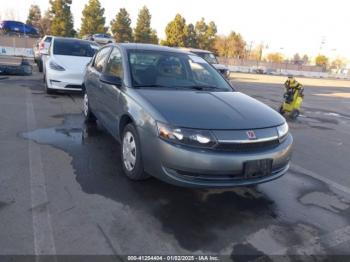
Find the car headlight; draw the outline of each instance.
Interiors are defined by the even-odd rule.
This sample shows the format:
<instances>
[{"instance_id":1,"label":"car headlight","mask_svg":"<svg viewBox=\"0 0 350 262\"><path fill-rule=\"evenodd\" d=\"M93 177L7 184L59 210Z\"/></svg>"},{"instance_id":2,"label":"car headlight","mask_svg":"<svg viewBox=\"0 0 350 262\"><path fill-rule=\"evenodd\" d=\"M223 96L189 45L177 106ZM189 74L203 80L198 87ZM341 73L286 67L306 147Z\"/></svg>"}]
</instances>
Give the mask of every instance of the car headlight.
<instances>
[{"instance_id":1,"label":"car headlight","mask_svg":"<svg viewBox=\"0 0 350 262\"><path fill-rule=\"evenodd\" d=\"M54 61L50 61L49 64L50 68L57 71L65 71L65 68L64 68L55 62Z\"/></svg>"},{"instance_id":2,"label":"car headlight","mask_svg":"<svg viewBox=\"0 0 350 262\"><path fill-rule=\"evenodd\" d=\"M277 127L278 136L280 140L283 140L286 136L287 135L289 130L289 127L286 121L285 123Z\"/></svg>"},{"instance_id":3,"label":"car headlight","mask_svg":"<svg viewBox=\"0 0 350 262\"><path fill-rule=\"evenodd\" d=\"M163 123L157 122L158 132L159 137L164 140L174 143L179 144L190 146L205 148L211 148L217 144L216 138L214 136L210 131L206 130L202 130L183 128L172 127Z\"/></svg>"}]
</instances>

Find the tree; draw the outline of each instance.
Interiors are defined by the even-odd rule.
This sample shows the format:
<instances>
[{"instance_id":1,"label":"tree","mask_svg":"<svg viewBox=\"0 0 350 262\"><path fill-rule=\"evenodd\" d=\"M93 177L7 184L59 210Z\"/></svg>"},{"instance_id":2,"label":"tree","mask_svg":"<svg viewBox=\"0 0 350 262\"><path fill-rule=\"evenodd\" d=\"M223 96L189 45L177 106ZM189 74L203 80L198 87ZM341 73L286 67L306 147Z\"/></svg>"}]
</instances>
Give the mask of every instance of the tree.
<instances>
[{"instance_id":1,"label":"tree","mask_svg":"<svg viewBox=\"0 0 350 262\"><path fill-rule=\"evenodd\" d=\"M264 47L264 45L263 44L259 44L255 46L253 47L255 48L250 49L248 55L247 54L248 58L248 59L253 60L260 61L262 58L262 54Z\"/></svg>"},{"instance_id":2,"label":"tree","mask_svg":"<svg viewBox=\"0 0 350 262\"><path fill-rule=\"evenodd\" d=\"M145 5L139 12L136 26L134 30L134 41L137 43L152 43L156 44L158 41L158 39L156 31L151 28L151 15L149 10Z\"/></svg>"},{"instance_id":3,"label":"tree","mask_svg":"<svg viewBox=\"0 0 350 262\"><path fill-rule=\"evenodd\" d=\"M151 34L151 39L150 37L151 42L149 43L155 44L159 44L159 39L157 35L157 31L154 29L152 29Z\"/></svg>"},{"instance_id":4,"label":"tree","mask_svg":"<svg viewBox=\"0 0 350 262\"><path fill-rule=\"evenodd\" d=\"M307 54L303 54L305 55L302 57L302 63L305 65L309 64L309 58Z\"/></svg>"},{"instance_id":5,"label":"tree","mask_svg":"<svg viewBox=\"0 0 350 262\"><path fill-rule=\"evenodd\" d=\"M165 30L166 36L166 40L162 43L169 46L182 47L186 47L187 41L187 27L185 18L183 18L180 14L176 14L175 19L168 23Z\"/></svg>"},{"instance_id":6,"label":"tree","mask_svg":"<svg viewBox=\"0 0 350 262\"><path fill-rule=\"evenodd\" d=\"M279 63L283 62L283 55L281 53L277 52L273 53L269 53L267 56L267 61L270 62Z\"/></svg>"},{"instance_id":7,"label":"tree","mask_svg":"<svg viewBox=\"0 0 350 262\"><path fill-rule=\"evenodd\" d=\"M246 43L241 35L236 33L233 31L227 36L218 36L215 41L215 48L218 55L223 57L230 58L243 58L245 55L245 49Z\"/></svg>"},{"instance_id":8,"label":"tree","mask_svg":"<svg viewBox=\"0 0 350 262\"><path fill-rule=\"evenodd\" d=\"M133 40L132 32L130 15L129 14L126 9L122 8L121 8L117 14L114 20L111 21L111 30L116 41L119 42L132 42Z\"/></svg>"},{"instance_id":9,"label":"tree","mask_svg":"<svg viewBox=\"0 0 350 262\"><path fill-rule=\"evenodd\" d=\"M331 68L336 70L337 71L338 71L345 67L346 65L346 63L344 59L337 57L339 58L334 59L331 63Z\"/></svg>"},{"instance_id":10,"label":"tree","mask_svg":"<svg viewBox=\"0 0 350 262\"><path fill-rule=\"evenodd\" d=\"M236 58L243 58L245 55L245 51L246 43L241 35L241 34L233 32L232 31L228 37L228 41L230 49L229 55Z\"/></svg>"},{"instance_id":11,"label":"tree","mask_svg":"<svg viewBox=\"0 0 350 262\"><path fill-rule=\"evenodd\" d=\"M38 5L31 5L29 11L26 23L27 24L31 25L39 29L40 29L41 15L41 11Z\"/></svg>"},{"instance_id":12,"label":"tree","mask_svg":"<svg viewBox=\"0 0 350 262\"><path fill-rule=\"evenodd\" d=\"M79 34L82 36L90 34L101 33L106 33L108 28L106 27L105 26L105 19L104 15L105 9L101 7L100 1L98 0L89 0L89 1L85 6L82 12L81 26Z\"/></svg>"},{"instance_id":13,"label":"tree","mask_svg":"<svg viewBox=\"0 0 350 262\"><path fill-rule=\"evenodd\" d=\"M203 17L200 21L196 22L195 29L196 37L198 45L198 48L208 50L214 51L214 44L216 36L217 30L217 28L214 22L212 21L208 24L206 24L205 20Z\"/></svg>"},{"instance_id":14,"label":"tree","mask_svg":"<svg viewBox=\"0 0 350 262\"><path fill-rule=\"evenodd\" d=\"M315 63L316 65L322 67L325 71L328 65L329 61L329 60L325 55L318 55L315 59Z\"/></svg>"},{"instance_id":15,"label":"tree","mask_svg":"<svg viewBox=\"0 0 350 262\"><path fill-rule=\"evenodd\" d=\"M300 56L299 53L295 53L297 54L294 54L293 59L293 63L297 65L297 64L301 64L302 61Z\"/></svg>"},{"instance_id":16,"label":"tree","mask_svg":"<svg viewBox=\"0 0 350 262\"><path fill-rule=\"evenodd\" d=\"M186 42L185 46L188 47L194 48L198 48L198 44L197 37L195 29L195 26L191 23L187 25L185 29L187 30L185 31L186 37Z\"/></svg>"},{"instance_id":17,"label":"tree","mask_svg":"<svg viewBox=\"0 0 350 262\"><path fill-rule=\"evenodd\" d=\"M198 42L198 47L201 49L207 49L207 33L208 27L206 23L204 18L200 19L202 20L196 22L195 26L195 30Z\"/></svg>"},{"instance_id":18,"label":"tree","mask_svg":"<svg viewBox=\"0 0 350 262\"><path fill-rule=\"evenodd\" d=\"M57 36L72 36L75 34L75 30L73 28L73 15L72 15L70 7L72 3L72 0L50 0L51 9L50 10L52 17L53 17L51 25L51 34Z\"/></svg>"},{"instance_id":19,"label":"tree","mask_svg":"<svg viewBox=\"0 0 350 262\"><path fill-rule=\"evenodd\" d=\"M51 28L52 18L53 20L50 10L47 10L44 15L44 17L43 15L40 21L40 24L39 28L41 35L50 35L51 33Z\"/></svg>"}]
</instances>

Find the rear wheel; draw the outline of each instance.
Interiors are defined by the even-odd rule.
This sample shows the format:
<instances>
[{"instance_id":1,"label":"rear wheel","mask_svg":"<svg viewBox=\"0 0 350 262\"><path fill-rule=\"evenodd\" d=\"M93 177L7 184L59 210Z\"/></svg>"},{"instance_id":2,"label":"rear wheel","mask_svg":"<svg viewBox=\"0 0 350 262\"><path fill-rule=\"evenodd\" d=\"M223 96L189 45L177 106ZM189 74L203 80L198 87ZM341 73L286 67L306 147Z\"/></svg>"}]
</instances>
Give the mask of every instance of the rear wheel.
<instances>
[{"instance_id":1,"label":"rear wheel","mask_svg":"<svg viewBox=\"0 0 350 262\"><path fill-rule=\"evenodd\" d=\"M296 109L294 109L290 114L291 119L295 120L300 115L300 111Z\"/></svg>"},{"instance_id":2,"label":"rear wheel","mask_svg":"<svg viewBox=\"0 0 350 262\"><path fill-rule=\"evenodd\" d=\"M122 164L123 170L127 177L133 180L144 180L150 177L145 173L143 168L141 151L140 142L137 130L133 124L128 124L124 129L122 139L121 148Z\"/></svg>"},{"instance_id":3,"label":"rear wheel","mask_svg":"<svg viewBox=\"0 0 350 262\"><path fill-rule=\"evenodd\" d=\"M84 93L83 102L83 112L85 120L85 122L92 122L96 121L96 117L94 115L91 111L89 104L88 94L87 93L85 89Z\"/></svg>"}]
</instances>

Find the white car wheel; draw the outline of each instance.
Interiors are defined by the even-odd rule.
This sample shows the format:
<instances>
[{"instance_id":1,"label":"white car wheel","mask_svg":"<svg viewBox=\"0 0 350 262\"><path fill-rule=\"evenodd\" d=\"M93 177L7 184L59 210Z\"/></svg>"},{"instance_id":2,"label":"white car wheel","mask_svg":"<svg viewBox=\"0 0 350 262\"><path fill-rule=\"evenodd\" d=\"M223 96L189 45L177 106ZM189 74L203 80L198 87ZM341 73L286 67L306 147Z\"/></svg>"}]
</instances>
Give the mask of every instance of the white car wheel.
<instances>
[{"instance_id":1,"label":"white car wheel","mask_svg":"<svg viewBox=\"0 0 350 262\"><path fill-rule=\"evenodd\" d=\"M123 156L123 160L125 168L130 172L135 168L136 158L137 151L135 139L132 133L128 131L127 131L124 136L123 141L123 151L122 149Z\"/></svg>"}]
</instances>

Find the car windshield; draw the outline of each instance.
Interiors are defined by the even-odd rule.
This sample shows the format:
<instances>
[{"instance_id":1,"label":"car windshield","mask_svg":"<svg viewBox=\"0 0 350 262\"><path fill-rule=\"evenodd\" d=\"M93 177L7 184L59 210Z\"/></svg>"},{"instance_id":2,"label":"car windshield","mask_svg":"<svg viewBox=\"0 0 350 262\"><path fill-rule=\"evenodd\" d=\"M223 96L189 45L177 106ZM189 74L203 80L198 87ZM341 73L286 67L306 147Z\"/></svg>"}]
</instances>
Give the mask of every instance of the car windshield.
<instances>
[{"instance_id":1,"label":"car windshield","mask_svg":"<svg viewBox=\"0 0 350 262\"><path fill-rule=\"evenodd\" d=\"M218 64L218 62L214 54L213 53L197 52L193 52L196 54L206 60L208 63L213 64Z\"/></svg>"},{"instance_id":2,"label":"car windshield","mask_svg":"<svg viewBox=\"0 0 350 262\"><path fill-rule=\"evenodd\" d=\"M199 56L182 53L163 51L135 50L130 50L128 53L132 82L133 87L146 88L161 88L182 89L208 90L213 91L232 91L231 87L217 71L203 59Z\"/></svg>"},{"instance_id":3,"label":"car windshield","mask_svg":"<svg viewBox=\"0 0 350 262\"><path fill-rule=\"evenodd\" d=\"M56 55L74 56L85 57L93 57L98 48L97 46L90 42L86 41L71 39L55 39L53 49L53 54Z\"/></svg>"}]
</instances>

